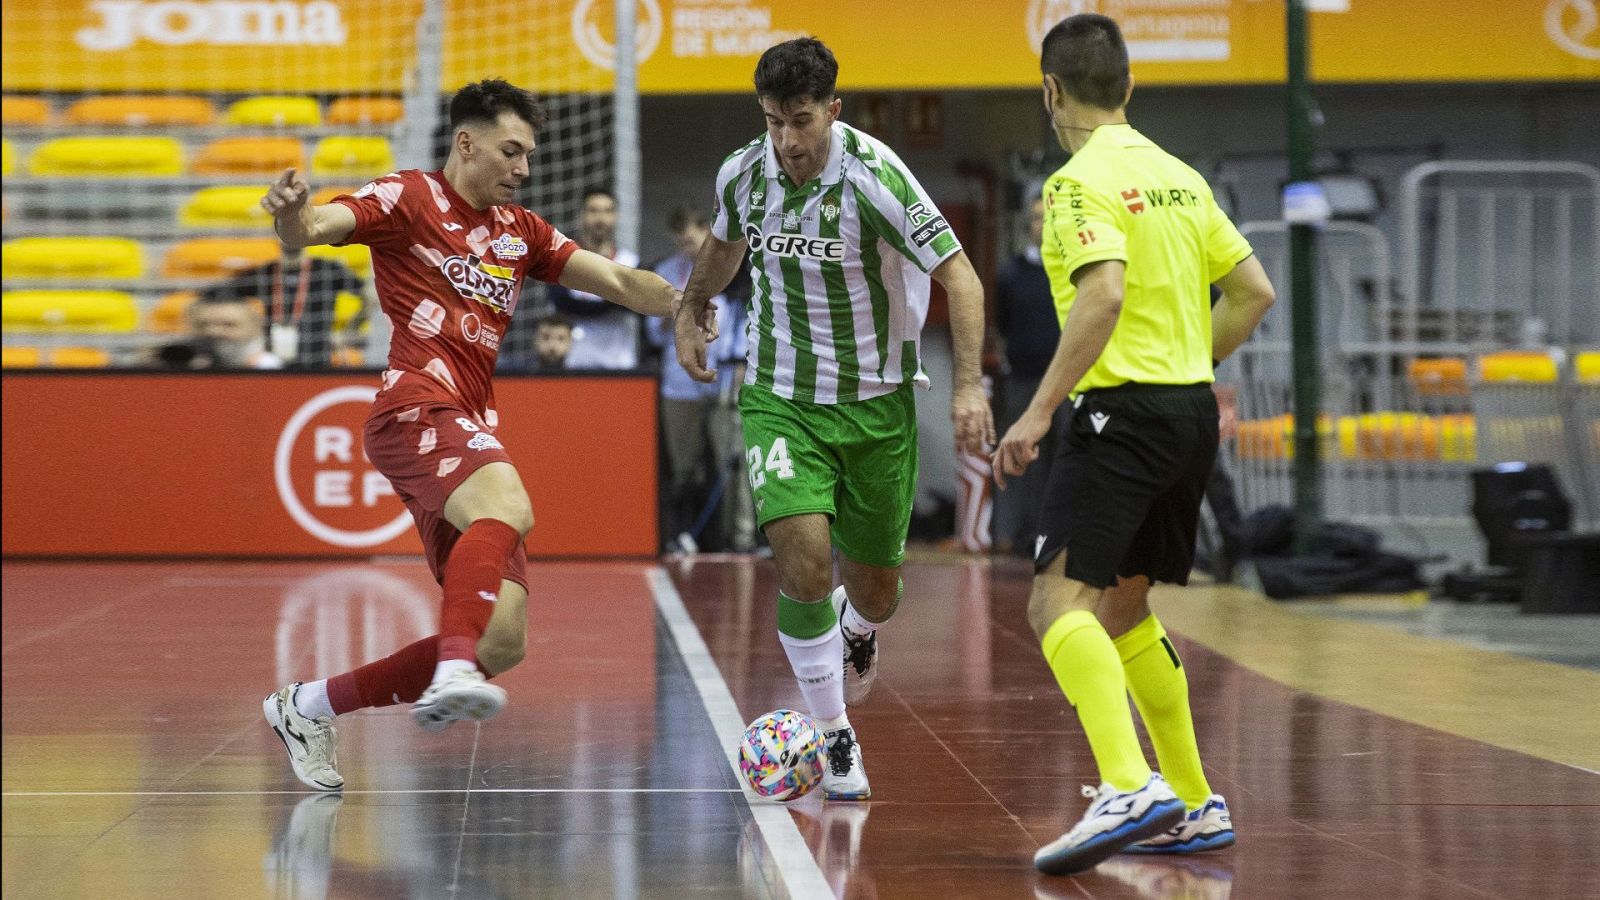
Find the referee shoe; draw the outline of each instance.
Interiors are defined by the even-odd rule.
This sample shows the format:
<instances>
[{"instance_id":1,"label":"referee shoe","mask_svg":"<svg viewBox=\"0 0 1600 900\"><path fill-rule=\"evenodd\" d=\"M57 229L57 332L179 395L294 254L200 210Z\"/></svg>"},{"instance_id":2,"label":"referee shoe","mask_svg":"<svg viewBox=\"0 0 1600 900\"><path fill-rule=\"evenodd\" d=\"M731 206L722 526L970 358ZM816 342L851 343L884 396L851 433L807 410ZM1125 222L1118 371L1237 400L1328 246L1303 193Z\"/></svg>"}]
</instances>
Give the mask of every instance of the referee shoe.
<instances>
[{"instance_id":1,"label":"referee shoe","mask_svg":"<svg viewBox=\"0 0 1600 900\"><path fill-rule=\"evenodd\" d=\"M1082 792L1093 800L1080 821L1068 832L1038 851L1034 858L1035 867L1046 874L1063 875L1084 871L1133 844L1165 833L1183 820L1186 809L1159 773L1153 773L1146 785L1134 791L1123 793L1108 784L1102 784L1098 790L1085 786Z\"/></svg>"}]
</instances>

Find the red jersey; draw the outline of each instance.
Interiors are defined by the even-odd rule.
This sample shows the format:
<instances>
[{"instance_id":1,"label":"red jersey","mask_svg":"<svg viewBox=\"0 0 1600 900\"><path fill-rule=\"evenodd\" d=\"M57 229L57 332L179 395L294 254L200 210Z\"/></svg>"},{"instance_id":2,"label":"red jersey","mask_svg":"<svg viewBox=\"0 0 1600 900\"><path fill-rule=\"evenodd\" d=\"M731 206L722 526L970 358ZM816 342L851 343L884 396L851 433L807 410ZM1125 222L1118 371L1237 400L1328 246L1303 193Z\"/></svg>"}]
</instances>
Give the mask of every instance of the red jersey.
<instances>
[{"instance_id":1,"label":"red jersey","mask_svg":"<svg viewBox=\"0 0 1600 900\"><path fill-rule=\"evenodd\" d=\"M375 180L353 194L334 198L354 213L357 225L344 242L369 245L381 309L390 321L392 336L383 386L386 392L408 376L429 379L446 389L464 409L480 414L491 429L497 425L491 382L501 339L515 310L524 276L554 283L578 246L541 218L517 205L493 206L479 212L458 195L440 171L403 170ZM385 396L380 392L375 408L384 406Z\"/></svg>"}]
</instances>

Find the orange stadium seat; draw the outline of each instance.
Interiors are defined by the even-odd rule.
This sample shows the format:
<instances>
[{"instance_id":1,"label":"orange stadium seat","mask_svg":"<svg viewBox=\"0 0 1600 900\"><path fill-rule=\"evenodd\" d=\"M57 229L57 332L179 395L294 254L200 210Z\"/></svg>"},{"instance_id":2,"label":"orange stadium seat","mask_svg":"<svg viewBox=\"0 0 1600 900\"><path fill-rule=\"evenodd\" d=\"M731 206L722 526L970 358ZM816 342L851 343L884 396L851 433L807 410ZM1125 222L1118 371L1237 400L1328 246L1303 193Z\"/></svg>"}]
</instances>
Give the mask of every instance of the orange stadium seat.
<instances>
[{"instance_id":1,"label":"orange stadium seat","mask_svg":"<svg viewBox=\"0 0 1600 900\"><path fill-rule=\"evenodd\" d=\"M145 271L142 248L138 242L127 238L75 236L71 237L28 237L6 241L0 251L0 270L5 278L135 279L143 276Z\"/></svg>"},{"instance_id":2,"label":"orange stadium seat","mask_svg":"<svg viewBox=\"0 0 1600 900\"><path fill-rule=\"evenodd\" d=\"M103 368L110 365L110 355L106 350L96 347L59 347L51 350L47 357L49 366L60 368Z\"/></svg>"},{"instance_id":3,"label":"orange stadium seat","mask_svg":"<svg viewBox=\"0 0 1600 900\"><path fill-rule=\"evenodd\" d=\"M203 126L213 124L216 110L208 99L191 96L127 95L90 97L78 100L68 107L64 117L69 124L84 126L120 126L143 127L182 126Z\"/></svg>"},{"instance_id":4,"label":"orange stadium seat","mask_svg":"<svg viewBox=\"0 0 1600 900\"><path fill-rule=\"evenodd\" d=\"M380 176L394 169L394 157L387 138L379 136L329 136L318 142L313 155L312 172L319 177L356 178Z\"/></svg>"},{"instance_id":5,"label":"orange stadium seat","mask_svg":"<svg viewBox=\"0 0 1600 900\"><path fill-rule=\"evenodd\" d=\"M21 332L130 332L136 330L139 316L137 305L133 295L120 291L86 290L18 290L4 292L0 297L0 317L6 330Z\"/></svg>"},{"instance_id":6,"label":"orange stadium seat","mask_svg":"<svg viewBox=\"0 0 1600 900\"><path fill-rule=\"evenodd\" d=\"M170 334L187 332L187 313L189 306L197 299L197 291L178 291L166 294L160 297L150 311L145 320L145 330L157 333Z\"/></svg>"},{"instance_id":7,"label":"orange stadium seat","mask_svg":"<svg viewBox=\"0 0 1600 900\"><path fill-rule=\"evenodd\" d=\"M243 175L280 174L285 168L304 168L304 149L299 139L291 137L231 137L216 140L202 148L192 165L192 173L202 175Z\"/></svg>"},{"instance_id":8,"label":"orange stadium seat","mask_svg":"<svg viewBox=\"0 0 1600 900\"><path fill-rule=\"evenodd\" d=\"M0 367L7 368L29 368L38 367L42 364L43 358L40 348L25 346L4 346L0 351Z\"/></svg>"},{"instance_id":9,"label":"orange stadium seat","mask_svg":"<svg viewBox=\"0 0 1600 900\"><path fill-rule=\"evenodd\" d=\"M337 126L387 125L400 121L405 106L400 99L389 97L347 97L334 100L327 110L327 124Z\"/></svg>"},{"instance_id":10,"label":"orange stadium seat","mask_svg":"<svg viewBox=\"0 0 1600 900\"><path fill-rule=\"evenodd\" d=\"M0 139L0 175L8 177L14 174L16 166L16 154L13 144L8 140Z\"/></svg>"},{"instance_id":11,"label":"orange stadium seat","mask_svg":"<svg viewBox=\"0 0 1600 900\"><path fill-rule=\"evenodd\" d=\"M1466 360L1460 358L1415 359L1409 365L1408 378L1414 390L1421 396L1465 396L1468 392L1467 369Z\"/></svg>"},{"instance_id":12,"label":"orange stadium seat","mask_svg":"<svg viewBox=\"0 0 1600 900\"><path fill-rule=\"evenodd\" d=\"M5 126L11 127L24 126L41 126L49 123L51 116L50 106L45 100L35 97L12 95L5 95L0 100L0 118Z\"/></svg>"},{"instance_id":13,"label":"orange stadium seat","mask_svg":"<svg viewBox=\"0 0 1600 900\"><path fill-rule=\"evenodd\" d=\"M268 188L264 186L215 186L202 189L191 196L179 210L179 224L189 228L226 229L263 229L271 226L271 218L259 203Z\"/></svg>"},{"instance_id":14,"label":"orange stadium seat","mask_svg":"<svg viewBox=\"0 0 1600 900\"><path fill-rule=\"evenodd\" d=\"M277 258L281 251L275 238L231 238L209 237L191 239L174 244L164 257L161 275L167 278L190 278L213 279L226 277Z\"/></svg>"},{"instance_id":15,"label":"orange stadium seat","mask_svg":"<svg viewBox=\"0 0 1600 900\"><path fill-rule=\"evenodd\" d=\"M29 173L38 176L129 177L180 175L183 170L183 151L178 139L162 136L80 136L55 139L40 145L33 153L29 161Z\"/></svg>"},{"instance_id":16,"label":"orange stadium seat","mask_svg":"<svg viewBox=\"0 0 1600 900\"><path fill-rule=\"evenodd\" d=\"M315 127L321 124L321 111L318 103L313 97L297 96L259 96L239 100L230 105L223 120L229 125L275 127Z\"/></svg>"}]
</instances>

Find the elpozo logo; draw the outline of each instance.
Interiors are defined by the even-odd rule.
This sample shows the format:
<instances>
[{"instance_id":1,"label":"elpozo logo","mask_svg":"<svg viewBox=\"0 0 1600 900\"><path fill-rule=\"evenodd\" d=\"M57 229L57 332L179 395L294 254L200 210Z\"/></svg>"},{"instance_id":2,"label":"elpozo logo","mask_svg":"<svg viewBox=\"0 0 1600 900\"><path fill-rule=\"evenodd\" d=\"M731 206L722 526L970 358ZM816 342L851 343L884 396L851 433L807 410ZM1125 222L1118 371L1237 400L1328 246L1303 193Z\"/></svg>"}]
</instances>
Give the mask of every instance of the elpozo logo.
<instances>
[{"instance_id":1,"label":"elpozo logo","mask_svg":"<svg viewBox=\"0 0 1600 900\"><path fill-rule=\"evenodd\" d=\"M1600 59L1600 11L1595 0L1552 0L1545 9L1544 22L1546 33L1555 44L1572 55L1585 59Z\"/></svg>"},{"instance_id":2,"label":"elpozo logo","mask_svg":"<svg viewBox=\"0 0 1600 900\"><path fill-rule=\"evenodd\" d=\"M574 41L585 58L600 68L614 71L616 62L616 48L612 39L602 34L600 26L602 19L609 23L614 6L611 0L601 3L596 0L580 0L574 7L571 21ZM663 16L658 0L640 0L637 6L634 47L637 62L642 63L651 57L659 44L663 29Z\"/></svg>"},{"instance_id":3,"label":"elpozo logo","mask_svg":"<svg viewBox=\"0 0 1600 900\"><path fill-rule=\"evenodd\" d=\"M275 483L281 501L293 520L310 534L336 547L358 548L382 545L400 536L413 526L412 517L394 493L388 479L368 462L360 444L364 422L376 391L373 387L346 386L329 389L307 400L289 419L277 443L274 460Z\"/></svg>"}]
</instances>

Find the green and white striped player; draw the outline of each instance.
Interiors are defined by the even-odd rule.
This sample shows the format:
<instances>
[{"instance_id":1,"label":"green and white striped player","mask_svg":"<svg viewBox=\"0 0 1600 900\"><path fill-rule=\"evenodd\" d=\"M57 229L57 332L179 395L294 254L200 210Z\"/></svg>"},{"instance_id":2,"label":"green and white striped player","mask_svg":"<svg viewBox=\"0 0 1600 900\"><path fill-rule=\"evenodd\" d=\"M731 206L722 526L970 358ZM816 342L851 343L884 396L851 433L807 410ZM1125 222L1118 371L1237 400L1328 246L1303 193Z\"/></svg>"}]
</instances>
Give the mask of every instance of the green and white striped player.
<instances>
[{"instance_id":1,"label":"green and white striped player","mask_svg":"<svg viewBox=\"0 0 1600 900\"><path fill-rule=\"evenodd\" d=\"M917 422L912 387L929 383L919 364L920 333L927 314L931 275L948 293L954 349L953 419L958 443L975 454L994 442L992 416L979 380L984 303L981 284L950 227L899 157L884 144L838 120L842 102L834 95L838 66L830 50L815 38L800 38L768 48L758 63L754 80L768 133L729 155L717 174L712 234L698 254L675 324L679 362L695 378L709 382L703 323L708 300L728 284L749 249L754 283L746 376L740 399L747 467L758 520L773 547L779 584L778 623L781 640L806 702L827 737L826 797L837 800L867 799L870 789L846 707L863 701L876 673L876 629L895 612L903 592L899 576L917 474ZM832 555L838 547L843 585L834 590Z\"/></svg>"}]
</instances>

